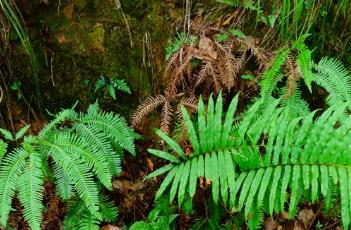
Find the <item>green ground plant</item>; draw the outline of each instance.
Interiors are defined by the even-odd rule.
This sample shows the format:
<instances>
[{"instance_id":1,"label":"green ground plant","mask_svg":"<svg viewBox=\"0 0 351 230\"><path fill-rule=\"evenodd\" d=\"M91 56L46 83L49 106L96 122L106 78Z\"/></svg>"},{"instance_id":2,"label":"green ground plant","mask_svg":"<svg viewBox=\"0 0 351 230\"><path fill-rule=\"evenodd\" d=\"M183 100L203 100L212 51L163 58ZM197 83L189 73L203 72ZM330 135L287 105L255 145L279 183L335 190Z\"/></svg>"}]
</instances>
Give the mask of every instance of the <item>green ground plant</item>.
<instances>
[{"instance_id":1,"label":"green ground plant","mask_svg":"<svg viewBox=\"0 0 351 230\"><path fill-rule=\"evenodd\" d=\"M23 47L25 51L29 57L34 71L36 72L38 63L37 63L33 48L30 42L30 40L26 30L25 29L22 25L21 21L17 15L19 11L18 10L17 6L15 4L12 0L4 0L0 2L0 7L6 18L10 23L10 24L15 31L20 40Z\"/></svg>"},{"instance_id":2,"label":"green ground plant","mask_svg":"<svg viewBox=\"0 0 351 230\"><path fill-rule=\"evenodd\" d=\"M106 217L106 210L116 210L110 206L103 206L105 198L99 196L101 186L112 191L112 176L118 175L121 170L120 162L122 150L126 150L135 156L133 129L129 128L124 118L113 113L101 112L97 103L89 107L87 113L77 113L72 109L63 110L35 136L31 135L24 136L20 146L7 150L5 142L1 141L0 186L0 220L3 227L7 227L7 223L12 207L12 200L18 192L18 200L23 206L23 216L33 230L39 230L41 223L44 206L42 202L44 189L44 180L48 179L56 185L56 192L63 201L69 201L73 200L80 203L75 205L77 209L84 210L83 214L76 211L73 215L88 215L92 222L84 221L83 217L81 225L99 223L98 221L114 219L113 211L110 216ZM11 133L1 128L1 135L8 140L20 140L28 129L27 125L13 137Z\"/></svg>"},{"instance_id":3,"label":"green ground plant","mask_svg":"<svg viewBox=\"0 0 351 230\"><path fill-rule=\"evenodd\" d=\"M197 121L192 121L186 109L182 109L187 135L193 150L191 154L185 153L179 144L160 130L155 131L169 146L175 155L159 150L149 149L149 153L171 162L148 175L146 180L165 173L167 174L156 195L156 201L170 185L170 203L176 196L180 208L185 200L193 198L197 189L198 178L205 178L206 183L211 184L214 204L219 206L219 199L234 212L242 213L251 229L259 229L263 216L262 212L272 215L284 211L287 200L287 194L291 194L288 209L290 219L296 215L299 201L306 200L315 202L321 198L325 201L326 210L330 209L330 202L337 192L341 201L341 216L346 229L350 223L350 211L348 207L351 199L345 189L348 185L340 181L349 179L348 137L350 118L344 114L350 107L351 85L349 72L338 60L331 58L323 58L317 63L312 62L311 53L303 43L303 37L289 47L284 47L276 53L272 62L262 75L259 85L261 89L259 97L240 115L234 117L239 98L237 94L230 104L227 113L223 113L221 93L216 104L211 96L206 108L201 98L198 106ZM307 102L301 96L302 92L300 87L302 81L311 93L314 87L323 87L329 95L325 101L330 107L318 117L311 111ZM268 201L262 198L269 196ZM320 130L326 131L320 134Z\"/></svg>"},{"instance_id":4,"label":"green ground plant","mask_svg":"<svg viewBox=\"0 0 351 230\"><path fill-rule=\"evenodd\" d=\"M132 224L129 228L129 230L144 230L171 229L175 229L175 224L174 226L175 219L179 216L178 214L174 214L174 209L173 207L169 205L169 200L168 196L164 195L163 196L159 198L156 202L155 206L150 212L148 216L147 221L138 221Z\"/></svg>"},{"instance_id":5,"label":"green ground plant","mask_svg":"<svg viewBox=\"0 0 351 230\"><path fill-rule=\"evenodd\" d=\"M95 93L98 91L104 89L102 88L106 88L109 95L115 100L116 100L116 90L130 94L131 94L131 92L130 88L124 79L108 78L101 76L97 81L95 85Z\"/></svg>"},{"instance_id":6,"label":"green ground plant","mask_svg":"<svg viewBox=\"0 0 351 230\"><path fill-rule=\"evenodd\" d=\"M288 208L289 218L293 218L296 214L299 202L302 198L314 202L322 198L328 201L331 191L337 191L341 200L341 214L345 230L350 226L350 204L351 199L349 189L351 159L348 153L349 149L348 139L351 123L351 118L344 113L350 102L336 104L325 111L317 119L314 111L305 116L292 119L286 114L285 110L276 106L280 103L277 101L258 118L257 113L264 100L257 100L246 112L242 119L234 126L234 116L238 101L238 95L233 99L223 121L222 98L220 94L216 103L210 98L207 110L200 99L197 121L193 122L184 107L183 114L188 132L188 136L193 149L191 155L186 155L181 146L161 131L156 132L169 146L178 157L171 153L153 149L147 150L152 154L168 161L168 164L148 175L147 179L166 173L165 177L156 195L157 200L170 185L170 203L177 197L179 207L186 197L194 198L198 178L205 178L211 185L213 202L218 205L220 200L234 212L242 212L248 222L249 229L256 229L262 220L263 215L258 215L261 210L271 215L275 213L284 211L288 202ZM287 201L287 193L290 192L290 197Z\"/></svg>"},{"instance_id":7,"label":"green ground plant","mask_svg":"<svg viewBox=\"0 0 351 230\"><path fill-rule=\"evenodd\" d=\"M335 26L337 19L342 19L346 26L351 20L351 2L347 0L334 1L330 0L325 1L303 0L273 0L267 1L257 0L259 1L246 0L242 1L238 0L217 0L217 2L236 7L242 7L255 12L256 24L261 22L278 31L280 39L285 42L296 39L305 33L310 31L310 30L316 23L327 20L332 21L331 24Z\"/></svg>"}]
</instances>

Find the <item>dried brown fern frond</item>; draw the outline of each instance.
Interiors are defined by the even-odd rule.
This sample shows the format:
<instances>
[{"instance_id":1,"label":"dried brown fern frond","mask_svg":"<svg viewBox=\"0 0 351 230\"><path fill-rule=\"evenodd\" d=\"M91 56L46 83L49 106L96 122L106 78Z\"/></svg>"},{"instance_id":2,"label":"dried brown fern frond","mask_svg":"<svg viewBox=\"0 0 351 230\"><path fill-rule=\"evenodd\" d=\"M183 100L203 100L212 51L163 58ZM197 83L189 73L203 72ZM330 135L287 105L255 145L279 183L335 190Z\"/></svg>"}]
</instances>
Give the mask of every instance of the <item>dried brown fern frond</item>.
<instances>
[{"instance_id":1,"label":"dried brown fern frond","mask_svg":"<svg viewBox=\"0 0 351 230\"><path fill-rule=\"evenodd\" d=\"M235 87L236 77L237 79L237 73L239 72L236 67L237 67L236 64L234 56L230 55L227 55L225 59L225 63L224 68L225 72L223 77L222 75L222 79L224 76L226 79L224 86L228 88L227 89L229 92L231 88Z\"/></svg>"},{"instance_id":2,"label":"dried brown fern frond","mask_svg":"<svg viewBox=\"0 0 351 230\"><path fill-rule=\"evenodd\" d=\"M188 110L188 112L192 113L196 111L197 111L198 99L196 97L192 96L188 97L183 97L177 107L177 109L176 113L179 119L182 119L182 115L181 108L183 106L187 108Z\"/></svg>"},{"instance_id":3,"label":"dried brown fern frond","mask_svg":"<svg viewBox=\"0 0 351 230\"><path fill-rule=\"evenodd\" d=\"M164 105L161 112L161 120L160 129L168 135L170 134L170 127L172 123L173 110L171 105L169 101L166 101L164 104Z\"/></svg>"},{"instance_id":4,"label":"dried brown fern frond","mask_svg":"<svg viewBox=\"0 0 351 230\"><path fill-rule=\"evenodd\" d=\"M194 47L190 46L188 46L186 51L183 57L179 66L173 68L172 81L177 87L183 79L184 81L184 74L186 74L190 72L187 70L191 69L191 61L194 57L195 56Z\"/></svg>"},{"instance_id":5,"label":"dried brown fern frond","mask_svg":"<svg viewBox=\"0 0 351 230\"><path fill-rule=\"evenodd\" d=\"M222 87L223 89L221 82L220 83L218 76L220 75L216 73L212 74L209 76L211 77L210 79L212 82L214 92L217 94L221 91L222 91Z\"/></svg>"},{"instance_id":6,"label":"dried brown fern frond","mask_svg":"<svg viewBox=\"0 0 351 230\"><path fill-rule=\"evenodd\" d=\"M239 73L244 67L246 60L247 57L246 52L244 52L239 56L241 57L235 58L235 63L234 70L235 74L239 74Z\"/></svg>"},{"instance_id":7,"label":"dried brown fern frond","mask_svg":"<svg viewBox=\"0 0 351 230\"><path fill-rule=\"evenodd\" d=\"M296 59L290 55L289 56L286 61L285 66L285 67L287 71L287 81L286 88L287 88L286 92L284 96L285 99L289 97L293 93L297 86L297 82L301 79L302 75L301 71L299 67L295 61Z\"/></svg>"},{"instance_id":8,"label":"dried brown fern frond","mask_svg":"<svg viewBox=\"0 0 351 230\"><path fill-rule=\"evenodd\" d=\"M190 75L192 71L191 65L191 61L192 61L197 52L196 51L195 45L193 42L192 44L184 46L175 54L171 58L169 63L166 68L164 79L167 83L167 88L172 89L176 94L177 90L174 90L185 82L185 77Z\"/></svg>"},{"instance_id":9,"label":"dried brown fern frond","mask_svg":"<svg viewBox=\"0 0 351 230\"><path fill-rule=\"evenodd\" d=\"M247 36L247 37L239 39L237 40L244 45L247 50L250 50L251 54L255 57L258 65L261 70L265 68L269 59L267 55L265 54L265 50L257 45L257 43L258 43L256 39L250 36Z\"/></svg>"},{"instance_id":10,"label":"dried brown fern frond","mask_svg":"<svg viewBox=\"0 0 351 230\"><path fill-rule=\"evenodd\" d=\"M166 98L162 95L158 95L154 97L151 96L149 97L137 107L137 108L131 119L132 125L134 127L138 126L144 118L154 111L156 108L167 102Z\"/></svg>"},{"instance_id":11,"label":"dried brown fern frond","mask_svg":"<svg viewBox=\"0 0 351 230\"><path fill-rule=\"evenodd\" d=\"M207 62L206 63L202 65L200 71L198 72L195 84L195 87L199 86L202 82L203 83L208 76L211 72L213 73L213 68L211 63ZM211 70L212 68L212 71Z\"/></svg>"}]
</instances>

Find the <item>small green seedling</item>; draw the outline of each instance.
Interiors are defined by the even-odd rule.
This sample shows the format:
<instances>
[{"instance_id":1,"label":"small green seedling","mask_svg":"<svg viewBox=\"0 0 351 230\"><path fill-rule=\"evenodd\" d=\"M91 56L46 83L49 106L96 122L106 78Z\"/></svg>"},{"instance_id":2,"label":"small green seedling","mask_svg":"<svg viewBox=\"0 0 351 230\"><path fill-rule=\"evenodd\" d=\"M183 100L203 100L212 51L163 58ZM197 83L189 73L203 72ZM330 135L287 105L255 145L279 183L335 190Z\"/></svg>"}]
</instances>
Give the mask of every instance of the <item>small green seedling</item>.
<instances>
[{"instance_id":1,"label":"small green seedling","mask_svg":"<svg viewBox=\"0 0 351 230\"><path fill-rule=\"evenodd\" d=\"M116 90L130 94L131 94L131 91L124 79L109 78L103 77L105 76L100 76L100 80L99 78L95 85L95 93L100 90L104 88L106 88L109 95L115 100L116 100Z\"/></svg>"}]
</instances>

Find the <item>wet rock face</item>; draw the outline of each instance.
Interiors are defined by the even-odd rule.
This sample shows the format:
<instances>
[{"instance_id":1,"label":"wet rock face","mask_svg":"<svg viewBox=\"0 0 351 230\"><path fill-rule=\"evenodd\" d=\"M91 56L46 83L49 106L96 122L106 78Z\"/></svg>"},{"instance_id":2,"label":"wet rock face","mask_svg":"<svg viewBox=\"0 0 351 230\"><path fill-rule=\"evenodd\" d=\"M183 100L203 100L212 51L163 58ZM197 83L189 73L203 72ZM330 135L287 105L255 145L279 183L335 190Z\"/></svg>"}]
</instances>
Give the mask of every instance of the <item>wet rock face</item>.
<instances>
[{"instance_id":1,"label":"wet rock face","mask_svg":"<svg viewBox=\"0 0 351 230\"><path fill-rule=\"evenodd\" d=\"M84 107L98 98L110 108L127 111L140 102L134 99L138 96L149 94L153 84L162 76L164 61L164 48L173 32L171 28L175 28L173 23L183 16L183 8L177 8L174 1L152 0L113 0L105 1L91 0L31 1L22 0L21 8L25 8L25 20L29 23L28 28L40 65L39 76L41 83L44 104L43 107L55 111L59 108L65 108L71 106L76 100L80 100L80 106ZM121 94L117 103L101 93L97 95L93 94L95 84L100 75L125 79L132 89L132 96Z\"/></svg>"}]
</instances>

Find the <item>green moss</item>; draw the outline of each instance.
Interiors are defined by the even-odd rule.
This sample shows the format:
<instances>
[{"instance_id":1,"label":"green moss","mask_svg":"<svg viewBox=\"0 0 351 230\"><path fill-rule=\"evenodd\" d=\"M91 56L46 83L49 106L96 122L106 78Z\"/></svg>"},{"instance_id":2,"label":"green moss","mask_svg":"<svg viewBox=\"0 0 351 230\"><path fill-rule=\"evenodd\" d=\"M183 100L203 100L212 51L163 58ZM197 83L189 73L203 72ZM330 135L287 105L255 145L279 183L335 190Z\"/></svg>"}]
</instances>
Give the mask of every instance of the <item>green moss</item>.
<instances>
[{"instance_id":1,"label":"green moss","mask_svg":"<svg viewBox=\"0 0 351 230\"><path fill-rule=\"evenodd\" d=\"M117 102L108 98L100 98L102 104L112 110L122 110L129 113L132 108L134 109L139 102L135 97L151 94L152 86L162 75L164 67L164 48L171 35L171 29L172 15L182 15L181 7L178 13L174 14L175 9L169 12L169 4L162 0L121 0L123 11L132 34L133 45L132 49L126 22L122 14L113 1L85 0L72 0L74 7L71 19L63 14L66 6L64 2L59 6L57 1L50 2L50 9L43 10L38 5L32 8L32 21L36 21L32 40L41 42L36 43L39 58L41 63L40 76L43 88L47 89L44 94L44 108L54 111L60 108L72 106L76 100L80 101L79 105L83 107L96 100L97 96L92 93L96 81L101 74L108 77L115 76L125 79L132 89L133 96L123 95L121 100ZM47 26L48 32L43 36L43 30ZM147 35L149 43L145 43Z\"/></svg>"},{"instance_id":2,"label":"green moss","mask_svg":"<svg viewBox=\"0 0 351 230\"><path fill-rule=\"evenodd\" d=\"M77 8L75 9L82 10L85 8L86 8L87 4L87 0L74 0L74 6Z\"/></svg>"}]
</instances>

